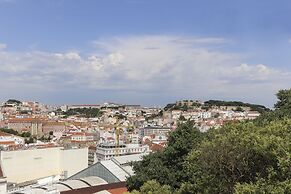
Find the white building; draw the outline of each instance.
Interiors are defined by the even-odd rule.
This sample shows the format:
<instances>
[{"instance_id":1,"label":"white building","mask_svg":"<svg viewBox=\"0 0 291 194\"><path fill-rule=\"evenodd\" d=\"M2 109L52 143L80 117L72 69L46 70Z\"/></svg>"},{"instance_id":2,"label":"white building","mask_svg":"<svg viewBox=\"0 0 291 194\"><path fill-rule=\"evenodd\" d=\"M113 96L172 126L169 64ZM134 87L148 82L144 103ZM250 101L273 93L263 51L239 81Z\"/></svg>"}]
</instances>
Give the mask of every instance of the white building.
<instances>
[{"instance_id":1,"label":"white building","mask_svg":"<svg viewBox=\"0 0 291 194\"><path fill-rule=\"evenodd\" d=\"M58 176L62 179L66 178L88 167L88 148L76 149L64 149L60 147L49 147L51 148L33 149L24 150L6 151L1 151L0 154L1 164L3 173L9 183L13 183L17 184L27 182L32 182L49 177L54 177Z\"/></svg>"},{"instance_id":2,"label":"white building","mask_svg":"<svg viewBox=\"0 0 291 194\"><path fill-rule=\"evenodd\" d=\"M11 134L3 132L0 132L0 147L4 147L3 148L10 146L20 145L24 145L25 141L24 142L24 138Z\"/></svg>"},{"instance_id":3,"label":"white building","mask_svg":"<svg viewBox=\"0 0 291 194\"><path fill-rule=\"evenodd\" d=\"M150 152L149 146L145 145L135 144L123 144L118 147L114 144L106 143L102 143L104 144L99 144L96 148L96 153L97 159L98 161L109 160L113 157L115 156L119 156L135 154L147 153Z\"/></svg>"},{"instance_id":4,"label":"white building","mask_svg":"<svg viewBox=\"0 0 291 194\"><path fill-rule=\"evenodd\" d=\"M139 130L139 134L141 137L153 135L165 135L165 136L169 134L171 130L171 128L167 127L144 127L146 128L142 128Z\"/></svg>"},{"instance_id":5,"label":"white building","mask_svg":"<svg viewBox=\"0 0 291 194\"><path fill-rule=\"evenodd\" d=\"M206 112L208 111L204 112L199 112L198 115L200 118L205 119L211 118L212 115L211 112Z\"/></svg>"},{"instance_id":6,"label":"white building","mask_svg":"<svg viewBox=\"0 0 291 194\"><path fill-rule=\"evenodd\" d=\"M138 134L129 134L130 139L132 144L139 144L140 142L140 138Z\"/></svg>"}]
</instances>

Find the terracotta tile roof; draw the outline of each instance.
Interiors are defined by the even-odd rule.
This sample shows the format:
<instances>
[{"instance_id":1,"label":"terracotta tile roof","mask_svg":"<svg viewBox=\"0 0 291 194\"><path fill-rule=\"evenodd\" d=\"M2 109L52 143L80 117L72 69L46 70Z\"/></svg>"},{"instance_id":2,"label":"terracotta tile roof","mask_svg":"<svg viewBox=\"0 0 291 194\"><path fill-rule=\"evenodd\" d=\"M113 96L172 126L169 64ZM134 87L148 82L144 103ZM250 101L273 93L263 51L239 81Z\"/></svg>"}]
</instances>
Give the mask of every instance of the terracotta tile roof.
<instances>
[{"instance_id":1,"label":"terracotta tile roof","mask_svg":"<svg viewBox=\"0 0 291 194\"><path fill-rule=\"evenodd\" d=\"M70 132L67 134L70 134L74 136L78 135L85 136L87 134L84 132Z\"/></svg>"},{"instance_id":2,"label":"terracotta tile roof","mask_svg":"<svg viewBox=\"0 0 291 194\"><path fill-rule=\"evenodd\" d=\"M109 189L110 190L106 190L112 194L122 194L127 192L128 191L126 187L122 187L124 188Z\"/></svg>"},{"instance_id":3,"label":"terracotta tile roof","mask_svg":"<svg viewBox=\"0 0 291 194\"><path fill-rule=\"evenodd\" d=\"M153 144L150 148L153 152L161 151L165 148L161 145L157 144Z\"/></svg>"},{"instance_id":4,"label":"terracotta tile roof","mask_svg":"<svg viewBox=\"0 0 291 194\"><path fill-rule=\"evenodd\" d=\"M0 136L14 136L11 134L7 133L0 131Z\"/></svg>"},{"instance_id":5,"label":"terracotta tile roof","mask_svg":"<svg viewBox=\"0 0 291 194\"><path fill-rule=\"evenodd\" d=\"M15 145L15 142L13 141L2 141L1 143L0 141L0 145Z\"/></svg>"},{"instance_id":6,"label":"terracotta tile roof","mask_svg":"<svg viewBox=\"0 0 291 194\"><path fill-rule=\"evenodd\" d=\"M23 123L36 122L40 122L40 119L34 118L13 118L15 119L11 119L7 122L12 123L22 123L25 122Z\"/></svg>"},{"instance_id":7,"label":"terracotta tile roof","mask_svg":"<svg viewBox=\"0 0 291 194\"><path fill-rule=\"evenodd\" d=\"M89 148L89 149L93 150L96 150L96 146L94 145L90 145Z\"/></svg>"},{"instance_id":8,"label":"terracotta tile roof","mask_svg":"<svg viewBox=\"0 0 291 194\"><path fill-rule=\"evenodd\" d=\"M65 122L46 122L42 125L45 126L56 126L54 125L60 126L64 126L65 124Z\"/></svg>"},{"instance_id":9,"label":"terracotta tile roof","mask_svg":"<svg viewBox=\"0 0 291 194\"><path fill-rule=\"evenodd\" d=\"M112 183L104 185L101 185L84 188L72 190L61 192L61 194L91 194L96 193L100 191L107 191L113 194L125 194L123 193L127 192L126 183L124 182L119 182L115 183Z\"/></svg>"}]
</instances>

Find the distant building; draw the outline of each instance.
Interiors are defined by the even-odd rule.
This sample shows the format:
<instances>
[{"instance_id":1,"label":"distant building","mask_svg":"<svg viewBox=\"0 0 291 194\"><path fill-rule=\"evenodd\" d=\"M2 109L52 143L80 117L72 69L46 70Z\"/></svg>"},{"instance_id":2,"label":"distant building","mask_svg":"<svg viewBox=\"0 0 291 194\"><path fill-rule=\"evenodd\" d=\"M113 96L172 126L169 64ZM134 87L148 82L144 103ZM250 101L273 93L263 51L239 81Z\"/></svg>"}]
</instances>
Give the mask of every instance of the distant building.
<instances>
[{"instance_id":1,"label":"distant building","mask_svg":"<svg viewBox=\"0 0 291 194\"><path fill-rule=\"evenodd\" d=\"M141 109L141 105L124 105L124 107L127 111L128 110Z\"/></svg>"},{"instance_id":2,"label":"distant building","mask_svg":"<svg viewBox=\"0 0 291 194\"><path fill-rule=\"evenodd\" d=\"M149 146L145 145L135 144L123 144L118 147L114 144L110 143L101 143L103 144L99 144L96 148L96 153L97 159L98 161L109 160L113 157L116 156L121 156L135 154L147 153L151 150L149 150Z\"/></svg>"},{"instance_id":3,"label":"distant building","mask_svg":"<svg viewBox=\"0 0 291 194\"><path fill-rule=\"evenodd\" d=\"M24 142L24 138L11 134L8 133L0 132L0 147L5 148L11 146L24 145L25 141Z\"/></svg>"},{"instance_id":4,"label":"distant building","mask_svg":"<svg viewBox=\"0 0 291 194\"><path fill-rule=\"evenodd\" d=\"M51 121L49 122L44 122L42 126L42 130L44 134L49 134L50 132L57 133L61 133L65 132L66 128L65 122L59 122Z\"/></svg>"},{"instance_id":5,"label":"distant building","mask_svg":"<svg viewBox=\"0 0 291 194\"><path fill-rule=\"evenodd\" d=\"M96 150L96 146L89 146L88 151L88 165L90 166L97 162Z\"/></svg>"},{"instance_id":6,"label":"distant building","mask_svg":"<svg viewBox=\"0 0 291 194\"><path fill-rule=\"evenodd\" d=\"M16 119L12 119L8 120L8 128L11 129L12 129L20 133L26 131L24 132L29 132L34 136L41 136L43 135L43 131L42 126L43 126L41 120L40 120L36 118L14 118Z\"/></svg>"},{"instance_id":7,"label":"distant building","mask_svg":"<svg viewBox=\"0 0 291 194\"><path fill-rule=\"evenodd\" d=\"M139 134L141 137L153 135L159 136L157 135L164 135L164 136L168 135L168 134L171 130L171 128L165 127L144 127L146 128L142 128L139 130Z\"/></svg>"},{"instance_id":8,"label":"distant building","mask_svg":"<svg viewBox=\"0 0 291 194\"><path fill-rule=\"evenodd\" d=\"M82 108L80 109L84 108L96 108L100 109L101 107L101 105L93 104L83 104L79 105L69 105L67 106L67 110L72 109Z\"/></svg>"},{"instance_id":9,"label":"distant building","mask_svg":"<svg viewBox=\"0 0 291 194\"><path fill-rule=\"evenodd\" d=\"M71 142L90 142L97 141L99 138L99 133L95 133L79 132L69 132L71 133L67 133L71 135Z\"/></svg>"}]
</instances>

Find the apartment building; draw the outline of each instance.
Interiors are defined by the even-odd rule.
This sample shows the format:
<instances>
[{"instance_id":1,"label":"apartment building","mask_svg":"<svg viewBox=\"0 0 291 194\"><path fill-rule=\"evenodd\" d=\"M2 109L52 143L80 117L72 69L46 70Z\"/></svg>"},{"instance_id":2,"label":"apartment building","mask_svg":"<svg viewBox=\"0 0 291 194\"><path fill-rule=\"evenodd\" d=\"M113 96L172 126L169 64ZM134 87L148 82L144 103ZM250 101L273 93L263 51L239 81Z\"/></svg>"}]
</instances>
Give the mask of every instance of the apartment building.
<instances>
[{"instance_id":1,"label":"apartment building","mask_svg":"<svg viewBox=\"0 0 291 194\"><path fill-rule=\"evenodd\" d=\"M142 128L139 130L139 134L141 137L153 135L167 135L171 130L171 128L167 127L144 127L146 128Z\"/></svg>"},{"instance_id":2,"label":"apartment building","mask_svg":"<svg viewBox=\"0 0 291 194\"><path fill-rule=\"evenodd\" d=\"M96 157L98 161L109 160L113 157L115 156L119 156L135 154L148 153L150 152L149 146L148 145L134 144L122 144L118 146L115 145L117 144L109 143L101 143L103 144L99 144L96 148Z\"/></svg>"}]
</instances>

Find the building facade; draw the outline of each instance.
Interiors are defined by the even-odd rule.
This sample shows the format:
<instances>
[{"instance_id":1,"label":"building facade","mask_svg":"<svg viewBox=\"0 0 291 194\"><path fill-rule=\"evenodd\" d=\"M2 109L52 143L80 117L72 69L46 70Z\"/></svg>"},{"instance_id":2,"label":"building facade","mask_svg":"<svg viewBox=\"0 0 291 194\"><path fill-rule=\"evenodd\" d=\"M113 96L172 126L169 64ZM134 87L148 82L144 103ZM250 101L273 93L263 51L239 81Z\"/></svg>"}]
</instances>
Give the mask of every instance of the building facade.
<instances>
[{"instance_id":1,"label":"building facade","mask_svg":"<svg viewBox=\"0 0 291 194\"><path fill-rule=\"evenodd\" d=\"M134 144L124 144L117 146L115 144L109 143L102 143L104 144L99 144L96 148L96 155L97 161L109 160L113 157L118 156L128 155L135 154L147 153L150 152L149 146L148 145Z\"/></svg>"},{"instance_id":2,"label":"building facade","mask_svg":"<svg viewBox=\"0 0 291 194\"><path fill-rule=\"evenodd\" d=\"M3 174L7 177L7 181L11 183L19 184L24 182L33 181L47 177L54 176L59 176L62 180L78 172L83 169L88 167L88 148L76 149L64 149L61 147L49 147L51 148L33 149L24 150L6 151L1 151L0 156Z\"/></svg>"}]
</instances>

